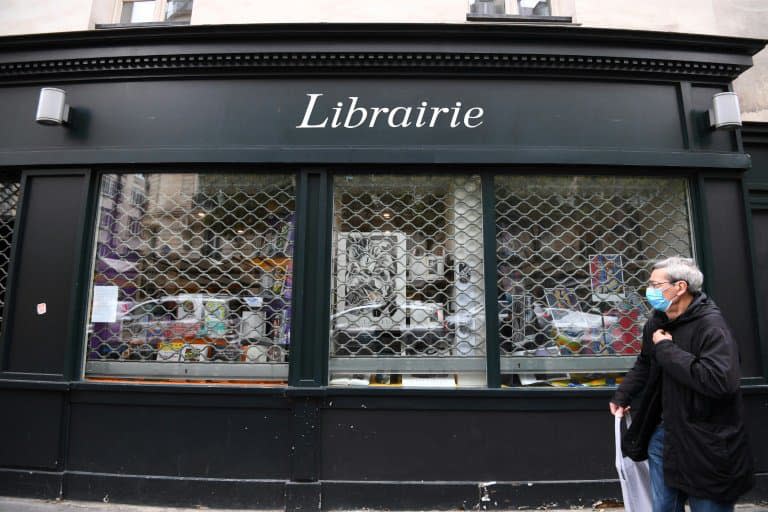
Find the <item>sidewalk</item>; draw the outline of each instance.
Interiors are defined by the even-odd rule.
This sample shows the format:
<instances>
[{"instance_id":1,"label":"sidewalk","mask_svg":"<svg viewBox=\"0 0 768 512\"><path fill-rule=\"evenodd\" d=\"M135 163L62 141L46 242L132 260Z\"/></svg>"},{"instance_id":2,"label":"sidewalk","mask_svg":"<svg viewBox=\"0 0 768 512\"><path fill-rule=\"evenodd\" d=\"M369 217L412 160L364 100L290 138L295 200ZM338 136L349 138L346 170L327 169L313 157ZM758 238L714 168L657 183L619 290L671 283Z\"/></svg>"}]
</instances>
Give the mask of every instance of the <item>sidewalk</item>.
<instances>
[{"instance_id":1,"label":"sidewalk","mask_svg":"<svg viewBox=\"0 0 768 512\"><path fill-rule=\"evenodd\" d=\"M255 512L251 510L247 511L243 509L212 509L204 507L186 508L126 505L110 503L73 501L44 500L0 497L0 512L131 512L198 512L202 511L213 512ZM589 507L566 509L546 509L542 508L530 510L546 510L550 512L570 512L574 510L595 510L610 512L621 512L625 510L619 507L603 508L599 507L595 509ZM768 512L768 504L757 505L753 504L738 504L735 512Z\"/></svg>"}]
</instances>

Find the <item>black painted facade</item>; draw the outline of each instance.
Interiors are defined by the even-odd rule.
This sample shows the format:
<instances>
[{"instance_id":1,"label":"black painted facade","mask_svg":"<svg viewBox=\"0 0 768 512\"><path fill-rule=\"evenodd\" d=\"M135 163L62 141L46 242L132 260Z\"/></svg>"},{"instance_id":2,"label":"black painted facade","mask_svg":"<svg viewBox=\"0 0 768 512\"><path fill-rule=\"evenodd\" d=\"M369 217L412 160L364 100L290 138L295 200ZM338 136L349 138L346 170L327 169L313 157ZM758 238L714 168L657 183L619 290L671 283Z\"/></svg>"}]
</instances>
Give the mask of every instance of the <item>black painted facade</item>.
<instances>
[{"instance_id":1,"label":"black painted facade","mask_svg":"<svg viewBox=\"0 0 768 512\"><path fill-rule=\"evenodd\" d=\"M682 176L692 180L698 258L705 271L707 290L719 301L739 340L743 364L743 386L759 481L750 498L768 499L768 442L763 434L768 420L768 337L766 288L766 199L768 168L765 127L751 124L743 132L711 131L705 120L711 97L749 67L763 40L558 27L359 25L152 28L1 38L0 52L0 170L21 173L22 188L4 316L0 372L0 494L125 502L287 509L512 507L547 503L578 504L621 496L613 465L612 423L606 408L611 389L501 389L497 357L489 349L488 390L335 389L327 387L330 232L330 178L334 171L478 172L490 188L492 173L635 174ZM278 388L88 382L81 378L85 313L98 175L104 171L166 170L295 171L298 197L293 340L289 386ZM362 132L342 128L298 130L309 93L395 104L416 104L426 91L435 106L463 97L485 108L484 125L470 131L394 129L379 125ZM33 119L41 86L66 88L73 111L69 128L37 125ZM34 315L41 297L48 303L49 315Z\"/></svg>"}]
</instances>

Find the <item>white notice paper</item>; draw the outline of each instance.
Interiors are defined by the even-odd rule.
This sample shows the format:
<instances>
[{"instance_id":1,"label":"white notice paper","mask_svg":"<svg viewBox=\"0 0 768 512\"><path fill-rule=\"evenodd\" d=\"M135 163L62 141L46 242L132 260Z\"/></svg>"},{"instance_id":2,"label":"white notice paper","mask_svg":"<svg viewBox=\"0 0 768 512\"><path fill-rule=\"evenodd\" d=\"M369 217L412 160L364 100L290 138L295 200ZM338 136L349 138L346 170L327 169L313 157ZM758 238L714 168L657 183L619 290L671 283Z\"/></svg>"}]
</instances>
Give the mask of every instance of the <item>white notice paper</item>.
<instances>
[{"instance_id":1,"label":"white notice paper","mask_svg":"<svg viewBox=\"0 0 768 512\"><path fill-rule=\"evenodd\" d=\"M109 323L116 322L118 302L118 286L94 286L93 293L92 310L91 323Z\"/></svg>"}]
</instances>

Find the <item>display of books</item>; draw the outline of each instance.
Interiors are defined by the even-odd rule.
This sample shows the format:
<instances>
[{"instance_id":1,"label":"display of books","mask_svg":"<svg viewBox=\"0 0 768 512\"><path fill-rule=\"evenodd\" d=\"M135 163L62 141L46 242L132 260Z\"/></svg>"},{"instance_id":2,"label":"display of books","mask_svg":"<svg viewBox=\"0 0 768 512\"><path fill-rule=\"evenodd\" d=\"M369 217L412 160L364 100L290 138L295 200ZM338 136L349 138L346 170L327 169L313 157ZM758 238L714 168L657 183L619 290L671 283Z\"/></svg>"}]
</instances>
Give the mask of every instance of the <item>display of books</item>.
<instances>
[{"instance_id":1,"label":"display of books","mask_svg":"<svg viewBox=\"0 0 768 512\"><path fill-rule=\"evenodd\" d=\"M593 302L619 302L625 297L622 256L617 254L598 254L590 257L589 264L589 271Z\"/></svg>"}]
</instances>

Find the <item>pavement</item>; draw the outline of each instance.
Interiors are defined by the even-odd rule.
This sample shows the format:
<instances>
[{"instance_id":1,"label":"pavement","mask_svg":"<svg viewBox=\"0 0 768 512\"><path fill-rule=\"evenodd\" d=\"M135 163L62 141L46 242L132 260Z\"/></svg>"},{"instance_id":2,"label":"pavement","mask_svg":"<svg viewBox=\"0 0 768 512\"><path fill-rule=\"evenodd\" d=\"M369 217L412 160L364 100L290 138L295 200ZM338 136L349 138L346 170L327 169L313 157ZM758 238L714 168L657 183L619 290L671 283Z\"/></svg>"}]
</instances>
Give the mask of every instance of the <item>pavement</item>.
<instances>
[{"instance_id":1,"label":"pavement","mask_svg":"<svg viewBox=\"0 0 768 512\"><path fill-rule=\"evenodd\" d=\"M130 505L111 503L62 500L47 500L0 497L0 512L149 512L254 512L253 510L239 509L214 509L203 507L185 508ZM592 507L580 507L568 509L550 509L541 507L536 510L546 510L550 512L571 512L575 510L590 510L610 512L623 512L624 508L598 502ZM768 512L768 503L760 504L737 504L735 512ZM343 511L347 512L363 512L361 511Z\"/></svg>"}]
</instances>

